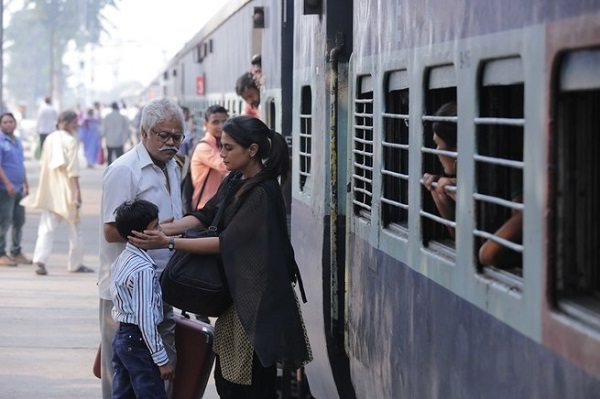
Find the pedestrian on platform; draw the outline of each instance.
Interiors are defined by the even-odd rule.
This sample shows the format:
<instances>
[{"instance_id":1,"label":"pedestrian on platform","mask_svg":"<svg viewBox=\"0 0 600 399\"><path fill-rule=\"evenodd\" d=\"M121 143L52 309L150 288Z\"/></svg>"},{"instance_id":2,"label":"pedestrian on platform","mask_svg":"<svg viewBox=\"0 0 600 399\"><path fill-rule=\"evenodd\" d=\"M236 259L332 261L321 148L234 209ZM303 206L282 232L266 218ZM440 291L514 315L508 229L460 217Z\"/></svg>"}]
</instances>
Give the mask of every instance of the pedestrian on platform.
<instances>
[{"instance_id":1,"label":"pedestrian on platform","mask_svg":"<svg viewBox=\"0 0 600 399\"><path fill-rule=\"evenodd\" d=\"M44 142L48 135L56 130L57 126L57 122L58 114L56 110L52 105L52 98L49 96L44 98L44 102L40 108L38 112L37 123L37 130L39 137L39 143L40 151L43 146Z\"/></svg>"},{"instance_id":2,"label":"pedestrian on platform","mask_svg":"<svg viewBox=\"0 0 600 399\"><path fill-rule=\"evenodd\" d=\"M87 166L91 168L98 163L99 153L101 151L100 128L100 119L95 113L93 108L89 108L86 113L81 122L80 131L80 139L84 149L84 154L87 162Z\"/></svg>"},{"instance_id":3,"label":"pedestrian on platform","mask_svg":"<svg viewBox=\"0 0 600 399\"><path fill-rule=\"evenodd\" d=\"M227 172L227 170L220 155L221 145L221 137L224 124L228 118L228 112L224 107L217 105L213 105L208 108L205 113L204 136L200 142L195 147L191 160L190 171L193 185L192 206L193 210L201 209L209 199L213 197Z\"/></svg>"},{"instance_id":4,"label":"pedestrian on platform","mask_svg":"<svg viewBox=\"0 0 600 399\"><path fill-rule=\"evenodd\" d=\"M52 250L56 229L62 221L66 221L69 228L69 250L67 268L69 272L78 273L86 273L94 271L83 265L83 246L80 228L80 209L82 202L79 181L79 162L78 158L79 142L77 135L78 127L78 121L77 114L73 111L65 111L60 114L58 122L58 130L48 135L41 153L39 184L35 194L24 199L22 203L26 206L42 210L34 252L33 261L37 266L36 274L41 275L47 275L46 264Z\"/></svg>"},{"instance_id":5,"label":"pedestrian on platform","mask_svg":"<svg viewBox=\"0 0 600 399\"><path fill-rule=\"evenodd\" d=\"M14 135L16 127L16 120L12 113L5 113L0 116L0 128L2 132L0 136L0 265L7 266L17 266L17 264L32 264L31 260L25 257L21 250L22 228L25 222L25 211L20 202L29 192L24 162L24 153L21 140ZM12 228L10 256L6 253L6 238L9 228Z\"/></svg>"},{"instance_id":6,"label":"pedestrian on platform","mask_svg":"<svg viewBox=\"0 0 600 399\"><path fill-rule=\"evenodd\" d=\"M107 164L109 165L116 159L123 155L125 143L130 140L131 132L129 128L129 120L119 112L119 106L115 101L111 105L112 111L103 119L101 127L101 136L104 138L107 152Z\"/></svg>"},{"instance_id":7,"label":"pedestrian on platform","mask_svg":"<svg viewBox=\"0 0 600 399\"><path fill-rule=\"evenodd\" d=\"M134 232L129 242L143 248L167 248L196 253L220 253L227 281L233 300L232 306L219 317L215 326L214 349L216 354L215 379L217 390L221 398L276 398L276 367L279 362L286 367L297 368L309 362L312 357L297 299L292 284L300 277L288 236L285 206L278 179L286 180L288 168L288 150L285 140L259 120L248 116L240 116L229 119L223 127L221 155L227 168L232 171L225 179L216 195L201 210L174 222L161 224L161 229ZM218 237L198 238L181 238L177 235L188 229L208 226L216 214L216 207L224 198L225 207Z\"/></svg>"},{"instance_id":8,"label":"pedestrian on platform","mask_svg":"<svg viewBox=\"0 0 600 399\"><path fill-rule=\"evenodd\" d=\"M113 355L111 345L117 326L111 315L113 305L110 291L111 273L111 265L126 246L126 241L116 229L114 213L116 208L124 202L141 199L154 203L159 208L159 220L181 217L180 169L173 159L183 139L184 119L181 109L176 103L167 99L159 99L151 102L144 107L141 122L141 141L128 152L111 164L104 173L101 209L101 225L99 287L100 304L101 356L102 393L104 399L111 398L113 369L111 361ZM173 312L171 305L163 304L164 319L158 327L170 360L175 364L174 328ZM158 249L146 252L156 265L158 275L163 271L172 253L167 249Z\"/></svg>"},{"instance_id":9,"label":"pedestrian on platform","mask_svg":"<svg viewBox=\"0 0 600 399\"><path fill-rule=\"evenodd\" d=\"M163 380L173 380L175 367L170 362L162 339L158 331L158 325L163 319L162 295L157 275L156 264L146 251L128 242L125 248L113 265L111 290L113 305L112 316L119 326L112 342L113 354L112 360L114 369L112 399L145 398L167 399ZM126 239L134 231L157 228L159 211L157 206L145 200L136 200L123 203L115 210L115 226L122 238Z\"/></svg>"},{"instance_id":10,"label":"pedestrian on platform","mask_svg":"<svg viewBox=\"0 0 600 399\"><path fill-rule=\"evenodd\" d=\"M184 130L185 138L180 147L178 152L178 156L183 157L190 157L198 141L195 136L194 118L188 107L182 106L182 110L184 115L184 119L185 125Z\"/></svg>"}]
</instances>

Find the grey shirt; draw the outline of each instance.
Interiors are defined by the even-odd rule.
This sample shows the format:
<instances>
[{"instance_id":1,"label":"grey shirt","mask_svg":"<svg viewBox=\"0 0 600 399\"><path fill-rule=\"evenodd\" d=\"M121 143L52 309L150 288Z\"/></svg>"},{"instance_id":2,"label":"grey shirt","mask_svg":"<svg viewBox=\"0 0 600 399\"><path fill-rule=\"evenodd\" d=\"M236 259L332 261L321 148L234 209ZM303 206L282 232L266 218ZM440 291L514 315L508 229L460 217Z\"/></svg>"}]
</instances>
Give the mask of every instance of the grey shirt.
<instances>
[{"instance_id":1,"label":"grey shirt","mask_svg":"<svg viewBox=\"0 0 600 399\"><path fill-rule=\"evenodd\" d=\"M128 119L117 111L114 110L106 116L102 122L101 129L101 136L105 139L107 147L121 147L129 140L131 132L129 127L129 123Z\"/></svg>"}]
</instances>

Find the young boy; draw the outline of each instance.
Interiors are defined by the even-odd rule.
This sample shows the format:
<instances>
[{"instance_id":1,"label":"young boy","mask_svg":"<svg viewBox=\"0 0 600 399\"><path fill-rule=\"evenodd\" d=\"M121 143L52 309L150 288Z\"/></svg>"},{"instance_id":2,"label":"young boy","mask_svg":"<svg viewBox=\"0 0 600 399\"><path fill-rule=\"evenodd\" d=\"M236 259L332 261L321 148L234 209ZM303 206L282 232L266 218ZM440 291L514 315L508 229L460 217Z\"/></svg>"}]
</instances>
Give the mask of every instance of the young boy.
<instances>
[{"instance_id":1,"label":"young boy","mask_svg":"<svg viewBox=\"0 0 600 399\"><path fill-rule=\"evenodd\" d=\"M156 274L156 267L153 261L144 250L128 242L125 248L112 266L112 278L111 291L114 305L111 316L120 323L113 340L113 398L167 398L163 380L172 380L174 376L174 368L170 362L157 327L163 318L162 299L160 286ZM115 225L120 235L126 239L134 231L142 231L148 229L155 229L158 225L158 209L156 205L144 200L125 201L115 211Z\"/></svg>"}]
</instances>

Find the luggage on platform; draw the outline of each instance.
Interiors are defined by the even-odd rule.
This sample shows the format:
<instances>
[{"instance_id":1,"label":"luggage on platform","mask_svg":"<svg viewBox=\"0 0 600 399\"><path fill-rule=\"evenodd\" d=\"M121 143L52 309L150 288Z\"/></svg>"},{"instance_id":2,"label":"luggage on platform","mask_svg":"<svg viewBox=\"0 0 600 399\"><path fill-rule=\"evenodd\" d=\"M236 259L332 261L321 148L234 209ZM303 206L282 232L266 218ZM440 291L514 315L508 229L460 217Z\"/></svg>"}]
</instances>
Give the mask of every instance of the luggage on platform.
<instances>
[{"instance_id":1,"label":"luggage on platform","mask_svg":"<svg viewBox=\"0 0 600 399\"><path fill-rule=\"evenodd\" d=\"M182 399L197 399L201 398L206 388L215 357L212 347L213 343L213 336L214 328L209 324L187 318L183 316L176 316L175 341L177 353L177 361L173 391L173 398Z\"/></svg>"}]
</instances>

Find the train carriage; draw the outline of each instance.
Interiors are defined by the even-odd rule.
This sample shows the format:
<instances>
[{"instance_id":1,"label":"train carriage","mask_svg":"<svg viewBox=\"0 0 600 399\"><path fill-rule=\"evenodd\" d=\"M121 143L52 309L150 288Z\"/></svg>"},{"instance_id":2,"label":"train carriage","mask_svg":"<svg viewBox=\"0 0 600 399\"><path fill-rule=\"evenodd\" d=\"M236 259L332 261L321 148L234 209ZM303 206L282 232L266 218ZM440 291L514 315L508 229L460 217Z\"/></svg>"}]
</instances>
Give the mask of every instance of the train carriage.
<instances>
[{"instance_id":1,"label":"train carriage","mask_svg":"<svg viewBox=\"0 0 600 399\"><path fill-rule=\"evenodd\" d=\"M216 101L238 113L242 105L233 88L236 77L249 68L250 55L261 52L265 79L261 103L262 120L288 137L292 145L291 236L310 302L302 307L315 359L305 369L314 398L397 398L548 397L590 398L600 396L600 274L594 260L600 243L598 225L599 179L598 110L600 87L600 3L593 0L473 1L343 0L233 0L177 54L158 81L163 93L201 110ZM423 181L426 174L449 178L443 194L455 199L449 213L443 215ZM456 145L442 147L434 136L440 123L456 130ZM511 256L488 259L482 251L490 243ZM514 219L520 235L506 238L500 229ZM454 114L439 114L446 104L456 104ZM452 174L443 169L441 158L454 165Z\"/></svg>"}]
</instances>

